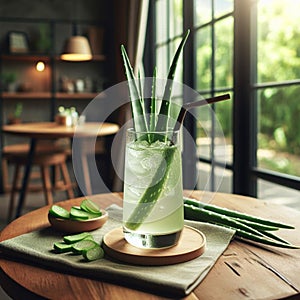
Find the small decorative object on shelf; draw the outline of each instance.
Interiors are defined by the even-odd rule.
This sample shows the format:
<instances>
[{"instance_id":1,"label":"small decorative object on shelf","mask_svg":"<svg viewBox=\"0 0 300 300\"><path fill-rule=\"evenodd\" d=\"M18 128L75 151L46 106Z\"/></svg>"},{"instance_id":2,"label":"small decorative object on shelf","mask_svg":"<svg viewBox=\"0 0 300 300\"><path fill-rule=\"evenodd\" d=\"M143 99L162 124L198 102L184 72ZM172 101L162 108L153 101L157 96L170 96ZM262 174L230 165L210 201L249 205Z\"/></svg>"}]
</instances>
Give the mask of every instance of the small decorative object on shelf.
<instances>
[{"instance_id":1,"label":"small decorative object on shelf","mask_svg":"<svg viewBox=\"0 0 300 300\"><path fill-rule=\"evenodd\" d=\"M13 31L8 33L8 38L9 52L12 53L27 53L29 49L28 42L28 38L26 33L24 32L17 31Z\"/></svg>"},{"instance_id":2,"label":"small decorative object on shelf","mask_svg":"<svg viewBox=\"0 0 300 300\"><path fill-rule=\"evenodd\" d=\"M12 72L2 73L2 88L4 91L11 92L16 92L17 88L16 77L16 73Z\"/></svg>"},{"instance_id":3,"label":"small decorative object on shelf","mask_svg":"<svg viewBox=\"0 0 300 300\"><path fill-rule=\"evenodd\" d=\"M8 120L7 119L8 124L17 124L21 123L21 116L23 109L23 104L19 102L20 103L17 103L14 111L13 114L9 115Z\"/></svg>"},{"instance_id":4,"label":"small decorative object on shelf","mask_svg":"<svg viewBox=\"0 0 300 300\"><path fill-rule=\"evenodd\" d=\"M38 27L38 36L35 41L35 50L39 53L50 53L52 44L51 41L51 31L50 26L49 24L41 23Z\"/></svg>"},{"instance_id":5,"label":"small decorative object on shelf","mask_svg":"<svg viewBox=\"0 0 300 300\"><path fill-rule=\"evenodd\" d=\"M84 92L84 87L85 83L83 79L76 79L75 82L75 89L77 93L81 93Z\"/></svg>"},{"instance_id":6,"label":"small decorative object on shelf","mask_svg":"<svg viewBox=\"0 0 300 300\"><path fill-rule=\"evenodd\" d=\"M74 85L74 81L69 78L65 76L62 76L60 79L60 88L61 92L70 93L74 93L75 90Z\"/></svg>"}]
</instances>

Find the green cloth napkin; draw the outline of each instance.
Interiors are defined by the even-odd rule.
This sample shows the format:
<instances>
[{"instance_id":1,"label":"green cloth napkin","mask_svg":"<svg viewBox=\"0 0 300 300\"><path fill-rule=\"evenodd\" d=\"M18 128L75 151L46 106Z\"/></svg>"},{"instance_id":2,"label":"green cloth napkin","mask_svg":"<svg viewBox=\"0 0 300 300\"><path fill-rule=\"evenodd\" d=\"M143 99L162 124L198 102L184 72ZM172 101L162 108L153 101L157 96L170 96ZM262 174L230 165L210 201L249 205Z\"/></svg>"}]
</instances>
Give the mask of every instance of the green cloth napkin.
<instances>
[{"instance_id":1,"label":"green cloth napkin","mask_svg":"<svg viewBox=\"0 0 300 300\"><path fill-rule=\"evenodd\" d=\"M234 234L232 230L209 224L191 221L185 221L185 224L193 227L201 231L205 234L207 241L205 253L201 256L190 261L173 265L163 266L141 266L131 265L114 260L107 256L103 259L90 262L84 261L82 256L69 253L59 254L53 252L53 243L62 240L63 234L56 232L50 227L29 233L4 241L0 243L0 250L4 255L23 260L59 271L106 281L139 289L152 293L157 293L171 297L182 297L188 295L204 278L219 257L227 247ZM122 209L116 205L112 205L107 210L110 217L103 227L91 232L95 240L101 242L104 235L108 232L117 227L121 226L122 214Z\"/></svg>"}]
</instances>

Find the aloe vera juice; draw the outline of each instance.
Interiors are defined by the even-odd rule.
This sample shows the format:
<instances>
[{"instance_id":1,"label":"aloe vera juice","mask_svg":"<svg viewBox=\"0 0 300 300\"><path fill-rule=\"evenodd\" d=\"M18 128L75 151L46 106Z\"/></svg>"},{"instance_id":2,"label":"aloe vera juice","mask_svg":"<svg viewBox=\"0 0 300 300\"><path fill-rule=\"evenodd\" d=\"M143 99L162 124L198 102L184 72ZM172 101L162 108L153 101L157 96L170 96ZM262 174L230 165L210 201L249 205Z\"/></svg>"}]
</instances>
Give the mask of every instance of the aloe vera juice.
<instances>
[{"instance_id":1,"label":"aloe vera juice","mask_svg":"<svg viewBox=\"0 0 300 300\"><path fill-rule=\"evenodd\" d=\"M125 239L135 246L145 248L161 248L173 246L177 242L183 227L183 218L182 177L181 157L180 144L167 141L157 141L150 143L145 140L133 140L128 141L126 146L125 163L123 218L123 226Z\"/></svg>"}]
</instances>

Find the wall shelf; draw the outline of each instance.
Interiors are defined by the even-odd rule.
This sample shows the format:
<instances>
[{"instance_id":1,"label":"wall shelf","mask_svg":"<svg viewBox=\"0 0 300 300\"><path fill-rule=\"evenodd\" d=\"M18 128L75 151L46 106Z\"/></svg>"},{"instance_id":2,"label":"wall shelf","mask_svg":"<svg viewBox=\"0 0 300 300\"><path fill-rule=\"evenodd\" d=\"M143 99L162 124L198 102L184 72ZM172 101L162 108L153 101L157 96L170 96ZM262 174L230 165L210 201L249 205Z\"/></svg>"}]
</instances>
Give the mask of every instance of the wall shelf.
<instances>
[{"instance_id":1,"label":"wall shelf","mask_svg":"<svg viewBox=\"0 0 300 300\"><path fill-rule=\"evenodd\" d=\"M51 97L51 93L49 92L18 92L14 93L8 92L3 92L2 94L2 98L5 99L17 99L21 100L32 99L50 99Z\"/></svg>"},{"instance_id":2,"label":"wall shelf","mask_svg":"<svg viewBox=\"0 0 300 300\"><path fill-rule=\"evenodd\" d=\"M50 56L45 55L29 54L5 54L1 55L1 60L4 61L20 61L29 62L41 60L48 62L50 61Z\"/></svg>"},{"instance_id":3,"label":"wall shelf","mask_svg":"<svg viewBox=\"0 0 300 300\"><path fill-rule=\"evenodd\" d=\"M97 93L62 93L58 92L60 93L55 93L55 98L60 99L70 99L70 100L74 99L91 100L97 96L99 94Z\"/></svg>"}]
</instances>

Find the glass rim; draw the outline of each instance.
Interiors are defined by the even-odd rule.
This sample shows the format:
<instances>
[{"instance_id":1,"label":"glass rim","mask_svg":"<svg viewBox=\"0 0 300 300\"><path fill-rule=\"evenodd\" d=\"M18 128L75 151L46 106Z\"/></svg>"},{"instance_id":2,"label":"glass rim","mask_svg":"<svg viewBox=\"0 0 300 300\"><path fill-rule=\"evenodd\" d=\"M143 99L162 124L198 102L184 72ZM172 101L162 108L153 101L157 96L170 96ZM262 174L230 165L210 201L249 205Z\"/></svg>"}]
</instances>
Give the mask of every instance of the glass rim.
<instances>
[{"instance_id":1,"label":"glass rim","mask_svg":"<svg viewBox=\"0 0 300 300\"><path fill-rule=\"evenodd\" d=\"M179 130L174 130L171 128L167 129L169 130L159 131L137 131L132 127L127 129L127 132L141 134L154 134L152 133L161 134L167 134L165 133L169 134L171 133L173 134L178 133L180 132L180 128Z\"/></svg>"}]
</instances>

